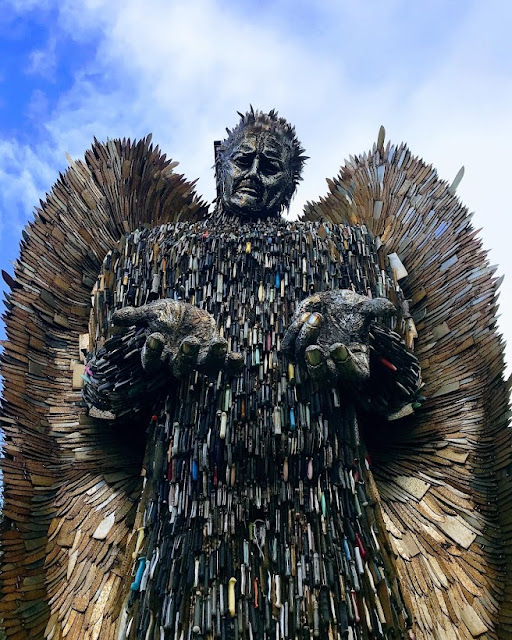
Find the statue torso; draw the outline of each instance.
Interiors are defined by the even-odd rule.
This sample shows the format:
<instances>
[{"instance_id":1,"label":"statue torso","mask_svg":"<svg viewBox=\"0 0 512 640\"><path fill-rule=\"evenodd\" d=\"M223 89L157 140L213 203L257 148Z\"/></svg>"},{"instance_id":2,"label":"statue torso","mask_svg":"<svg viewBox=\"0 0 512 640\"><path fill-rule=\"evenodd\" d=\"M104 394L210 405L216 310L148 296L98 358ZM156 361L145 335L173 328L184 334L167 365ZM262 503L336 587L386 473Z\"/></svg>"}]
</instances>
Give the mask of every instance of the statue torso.
<instances>
[{"instance_id":1,"label":"statue torso","mask_svg":"<svg viewBox=\"0 0 512 640\"><path fill-rule=\"evenodd\" d=\"M132 591L128 623L132 618L129 637L162 637L249 638L372 637L394 637L405 629L404 608L394 577L365 451L360 443L356 413L351 400L335 390L315 388L301 370L280 355L280 342L298 303L316 291L351 288L366 295L392 295L392 284L382 268L372 239L364 228L270 221L241 225L236 221L191 226L178 224L130 236L113 269L118 286L110 306L114 309L125 304L139 305L160 297L175 297L208 310L214 317L231 350L243 352L246 364L242 373L231 380L194 375L155 407L146 454L146 480L137 520L145 536L134 567L141 579Z\"/></svg>"}]
</instances>

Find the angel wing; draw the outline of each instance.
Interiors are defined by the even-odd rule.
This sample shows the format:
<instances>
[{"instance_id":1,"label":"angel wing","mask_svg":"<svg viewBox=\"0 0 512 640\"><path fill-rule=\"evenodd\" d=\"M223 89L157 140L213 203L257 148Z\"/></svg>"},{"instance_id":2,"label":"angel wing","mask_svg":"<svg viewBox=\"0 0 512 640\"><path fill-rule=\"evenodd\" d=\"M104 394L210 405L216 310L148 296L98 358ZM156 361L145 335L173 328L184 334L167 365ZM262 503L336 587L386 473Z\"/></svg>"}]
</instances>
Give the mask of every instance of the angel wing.
<instances>
[{"instance_id":1,"label":"angel wing","mask_svg":"<svg viewBox=\"0 0 512 640\"><path fill-rule=\"evenodd\" d=\"M396 553L401 582L412 599L419 638L512 638L511 432L508 426L508 392L503 377L503 340L496 330L497 290L499 283L470 221L471 216L455 195L455 181L451 186L439 179L434 168L412 154L406 146L384 145L384 128L370 153L351 158L329 184L329 195L305 206L304 220L320 219L364 225L384 243L387 254L397 254L409 275L399 282L410 300L413 324L407 330L418 335L415 352L421 363L426 401L416 413L393 425L393 431L386 430L373 450L374 472L380 494L385 522Z\"/></svg>"},{"instance_id":2,"label":"angel wing","mask_svg":"<svg viewBox=\"0 0 512 640\"><path fill-rule=\"evenodd\" d=\"M181 220L198 220L205 216L208 208L194 193L194 185L172 171L177 164L166 159L148 137L138 142L114 140L102 145L96 141L84 161L74 161L36 211L35 218L24 231L20 258L15 266L15 279L5 276L12 289L6 301L6 340L0 369L4 378L4 399L0 420L5 436L4 456L1 461L4 483L0 600L0 616L9 638L15 640L45 638L92 639L112 637L116 613L111 607L120 579L120 560L134 516L133 509L139 490L140 466L133 465L134 447L113 454L112 433L105 429L101 432L80 406L79 380L84 366L80 363L79 336L87 333L91 291L105 256L124 234L145 225L150 226Z\"/></svg>"}]
</instances>

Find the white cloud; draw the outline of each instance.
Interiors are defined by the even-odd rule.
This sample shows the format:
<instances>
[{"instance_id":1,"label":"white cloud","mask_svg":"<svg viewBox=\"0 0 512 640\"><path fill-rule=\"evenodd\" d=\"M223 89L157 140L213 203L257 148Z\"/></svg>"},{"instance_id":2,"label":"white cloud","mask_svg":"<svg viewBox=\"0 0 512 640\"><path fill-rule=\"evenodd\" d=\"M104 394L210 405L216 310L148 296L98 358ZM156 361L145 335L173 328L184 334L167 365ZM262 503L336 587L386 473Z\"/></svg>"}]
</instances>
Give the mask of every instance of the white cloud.
<instances>
[{"instance_id":1,"label":"white cloud","mask_svg":"<svg viewBox=\"0 0 512 640\"><path fill-rule=\"evenodd\" d=\"M57 68L56 39L51 37L50 39L44 48L32 50L29 55L29 59L26 72L30 74L38 75L49 81L54 81Z\"/></svg>"},{"instance_id":2,"label":"white cloud","mask_svg":"<svg viewBox=\"0 0 512 640\"><path fill-rule=\"evenodd\" d=\"M54 2L51 0L7 0L6 5L9 5L17 12L23 13L34 10L42 11L48 9Z\"/></svg>"},{"instance_id":3,"label":"white cloud","mask_svg":"<svg viewBox=\"0 0 512 640\"><path fill-rule=\"evenodd\" d=\"M106 4L101 7L105 35L92 68L103 76L100 90L85 72L78 80L73 91L61 101L52 121L47 124L58 146L85 147L93 135L142 135L152 129L157 140L182 162L182 169L190 176L202 175L201 186L211 198L214 192L210 169L213 161L212 140L224 135L224 126L236 123L236 110L246 109L250 102L264 110L276 106L292 121L307 121L312 112L323 118L320 105L331 102L332 87L344 86L342 64L321 56L312 56L304 43L279 33L275 28L235 17L210 0L196 0L186 3L151 2L143 7L138 3L125 3L122 11ZM75 22L67 7L64 24ZM340 101L336 112L343 114L346 101Z\"/></svg>"},{"instance_id":4,"label":"white cloud","mask_svg":"<svg viewBox=\"0 0 512 640\"><path fill-rule=\"evenodd\" d=\"M49 104L47 96L41 89L37 89L32 92L31 97L26 109L27 116L32 120L39 123L48 117Z\"/></svg>"},{"instance_id":5,"label":"white cloud","mask_svg":"<svg viewBox=\"0 0 512 640\"><path fill-rule=\"evenodd\" d=\"M79 157L94 137L141 136L153 130L155 142L181 163L180 169L190 178L200 177L199 189L207 198L213 198L213 139L224 136L224 126L232 126L237 121L236 110L245 110L250 103L263 110L275 107L294 124L310 158L293 210L298 211L304 202L326 193L325 178L336 174L345 156L368 150L383 123L394 143L407 139L413 152L436 164L442 177L451 180L463 163L467 173L458 191L471 209L477 209L476 226L485 225L486 246L493 246L491 261L500 263L503 271L512 275L511 214L507 193L512 101L510 38L507 29L512 13L512 5L502 0L464 3L434 0L428 5L403 1L357 3L349 0L321 0L314 5L306 0L283 0L253 8L242 4L232 7L218 0L148 0L143 5L136 1L85 0L81 3L64 0L51 6L58 12L58 27L72 38L85 42L99 40L97 51L76 75L74 87L61 97L55 110L44 123L51 141L45 149L21 148L21 156L35 172L36 180L27 176L24 164L10 188L12 200L35 203L37 186L56 175L48 168L67 151ZM512 283L505 282L502 327L512 343ZM25 190L22 196L15 196L16 189Z\"/></svg>"},{"instance_id":6,"label":"white cloud","mask_svg":"<svg viewBox=\"0 0 512 640\"><path fill-rule=\"evenodd\" d=\"M6 213L0 217L0 232L21 236L21 231L27 221L27 215L38 203L44 189L47 189L56 178L56 159L51 157L50 152L44 152L40 155L28 145L23 145L12 139L0 141L0 183L2 187L0 191L0 210Z\"/></svg>"}]
</instances>

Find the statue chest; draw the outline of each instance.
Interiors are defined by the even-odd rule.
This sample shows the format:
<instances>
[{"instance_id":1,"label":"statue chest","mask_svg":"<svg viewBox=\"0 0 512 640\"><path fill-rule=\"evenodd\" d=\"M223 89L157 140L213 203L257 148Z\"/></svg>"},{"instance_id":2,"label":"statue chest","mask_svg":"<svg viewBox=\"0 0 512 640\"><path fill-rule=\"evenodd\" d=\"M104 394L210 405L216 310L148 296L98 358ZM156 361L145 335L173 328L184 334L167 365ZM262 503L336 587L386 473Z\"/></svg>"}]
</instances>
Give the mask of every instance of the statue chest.
<instances>
[{"instance_id":1,"label":"statue chest","mask_svg":"<svg viewBox=\"0 0 512 640\"><path fill-rule=\"evenodd\" d=\"M146 456L148 475L140 506L146 537L140 580L131 595L139 610L134 623L143 638L151 619L173 638L201 632L204 637L263 638L327 637L331 633L381 626L400 629L406 616L397 592L383 590L382 603L370 583L385 582L388 558L384 559L365 455L359 439L357 417L349 399L340 398L337 390L314 388L301 370L281 355L279 346L298 302L318 290L352 288L361 293L386 295L388 282L382 274L372 240L361 229L335 228L273 222L257 226L187 229L177 225L147 239L145 253L129 265L119 294L132 296L131 305L162 297L178 298L204 308L213 315L230 349L243 353L245 364L242 374L227 380L222 372L215 380L194 374L155 409ZM359 612L368 609L366 622Z\"/></svg>"}]
</instances>

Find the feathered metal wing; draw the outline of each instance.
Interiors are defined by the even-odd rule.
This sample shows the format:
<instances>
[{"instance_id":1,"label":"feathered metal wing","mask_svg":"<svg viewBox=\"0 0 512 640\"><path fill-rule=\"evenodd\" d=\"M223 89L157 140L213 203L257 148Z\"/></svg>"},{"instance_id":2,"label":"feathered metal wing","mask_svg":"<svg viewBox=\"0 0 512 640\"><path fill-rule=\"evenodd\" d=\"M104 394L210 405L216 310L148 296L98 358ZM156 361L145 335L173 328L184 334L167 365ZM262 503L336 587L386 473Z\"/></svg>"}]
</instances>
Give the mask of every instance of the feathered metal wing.
<instances>
[{"instance_id":1,"label":"feathered metal wing","mask_svg":"<svg viewBox=\"0 0 512 640\"><path fill-rule=\"evenodd\" d=\"M9 638L87 639L114 638L121 580L132 564L125 551L139 492L139 456L130 437L120 457L118 436L79 410L80 389L71 390L73 377L80 378L79 336L87 333L91 292L105 256L125 233L144 225L155 225L178 220L198 220L206 215L206 207L193 195L193 185L172 172L172 166L147 139L135 144L123 140L94 145L84 163L76 162L63 174L25 234L11 289L6 319L8 340L3 354L4 404L0 420L7 440L2 465L5 483L0 612ZM305 218L364 224L384 242L387 253L397 253L410 275L400 283L411 298L411 310L418 334L416 350L422 366L426 400L416 413L390 425L378 422L368 432L385 520L397 554L401 581L412 600L419 638L512 638L510 433L507 427L508 394L503 379L502 342L495 330L497 283L465 210L446 183L439 181L434 170L410 154L406 147L384 147L383 133L372 153L350 160L330 186L329 196L306 207ZM409 340L415 325L408 325Z\"/></svg>"},{"instance_id":2,"label":"feathered metal wing","mask_svg":"<svg viewBox=\"0 0 512 640\"><path fill-rule=\"evenodd\" d=\"M0 421L6 439L2 464L4 488L0 598L0 617L10 639L62 638L88 640L111 637L117 613L109 605L124 574L119 564L134 517L133 509L139 490L140 466L132 466L133 446L119 457L119 436L113 450L114 433L105 428L98 434L98 426L79 409L81 372L79 336L88 330L91 291L105 256L124 234L145 225L150 226L181 220L198 220L205 216L207 208L194 194L193 185L172 171L176 165L154 148L149 137L138 142L114 140L102 145L96 141L83 162L73 160L23 233L20 259L16 262L14 279L4 274L12 290L7 299L6 329L8 340L4 346L1 371L4 379L4 400ZM115 523L106 513L112 513L112 505L117 503Z\"/></svg>"},{"instance_id":3,"label":"feathered metal wing","mask_svg":"<svg viewBox=\"0 0 512 640\"><path fill-rule=\"evenodd\" d=\"M407 330L418 333L415 352L421 363L426 401L416 413L393 425L393 431L382 425L369 434L373 452L374 471L383 506L384 517L396 553L402 584L410 595L417 624L418 639L512 638L512 534L511 433L508 427L508 392L503 377L503 342L496 330L497 292L498 284L468 213L455 194L456 180L451 186L438 178L436 171L403 146L384 145L384 129L380 130L378 142L368 154L349 159L336 178L329 182L329 195L305 206L304 219L364 225L376 236L380 237L388 254L396 253L409 274L399 282L409 298L413 324Z\"/></svg>"}]
</instances>

